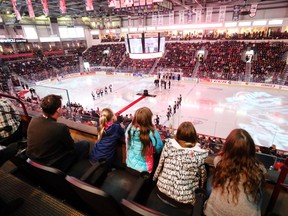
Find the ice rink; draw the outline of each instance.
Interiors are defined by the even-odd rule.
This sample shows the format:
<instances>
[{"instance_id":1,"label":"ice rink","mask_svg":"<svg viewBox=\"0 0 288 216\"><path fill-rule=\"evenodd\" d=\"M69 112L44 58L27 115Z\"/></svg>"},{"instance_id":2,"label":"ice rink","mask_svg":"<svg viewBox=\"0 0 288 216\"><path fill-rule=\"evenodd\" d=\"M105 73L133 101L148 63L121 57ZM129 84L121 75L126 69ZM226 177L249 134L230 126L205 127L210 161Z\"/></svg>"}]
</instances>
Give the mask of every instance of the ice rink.
<instances>
[{"instance_id":1,"label":"ice rink","mask_svg":"<svg viewBox=\"0 0 288 216\"><path fill-rule=\"evenodd\" d=\"M269 147L273 144L277 145L277 149L288 150L288 91L256 87L249 87L232 85L210 84L198 83L191 81L183 81L171 80L171 89L166 89L159 87L155 87L153 77L139 77L107 75L88 75L71 78L47 82L35 87L37 93L41 98L48 94L62 94L64 104L69 98L71 102L80 103L85 109L110 107L116 113L136 100L140 97L137 93L143 93L144 88L148 90L149 94L157 96L153 97L146 97L129 107L121 114L134 114L135 110L143 106L147 106L153 111L154 115L158 114L160 117L160 124L175 128L183 121L192 121L198 133L218 137L225 138L232 129L237 128L242 128L247 130L252 136L256 144ZM168 122L166 115L169 104L173 107L174 101L182 94L182 105ZM108 93L98 97L95 92L98 89L107 87L112 83L112 93L110 93L108 87ZM94 101L91 95L92 90L96 96Z\"/></svg>"}]
</instances>

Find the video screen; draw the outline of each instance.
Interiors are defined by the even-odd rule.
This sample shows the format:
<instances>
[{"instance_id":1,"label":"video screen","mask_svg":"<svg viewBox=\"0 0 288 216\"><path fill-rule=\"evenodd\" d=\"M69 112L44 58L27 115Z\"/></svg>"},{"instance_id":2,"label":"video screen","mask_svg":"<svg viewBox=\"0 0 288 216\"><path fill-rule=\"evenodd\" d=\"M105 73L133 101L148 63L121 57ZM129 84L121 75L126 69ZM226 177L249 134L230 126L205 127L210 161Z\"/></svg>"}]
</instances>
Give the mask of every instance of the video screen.
<instances>
[{"instance_id":1,"label":"video screen","mask_svg":"<svg viewBox=\"0 0 288 216\"><path fill-rule=\"evenodd\" d=\"M145 53L151 53L158 52L158 38L145 38Z\"/></svg>"},{"instance_id":2,"label":"video screen","mask_svg":"<svg viewBox=\"0 0 288 216\"><path fill-rule=\"evenodd\" d=\"M129 39L130 47L130 53L143 53L143 50L141 38L131 38Z\"/></svg>"}]
</instances>

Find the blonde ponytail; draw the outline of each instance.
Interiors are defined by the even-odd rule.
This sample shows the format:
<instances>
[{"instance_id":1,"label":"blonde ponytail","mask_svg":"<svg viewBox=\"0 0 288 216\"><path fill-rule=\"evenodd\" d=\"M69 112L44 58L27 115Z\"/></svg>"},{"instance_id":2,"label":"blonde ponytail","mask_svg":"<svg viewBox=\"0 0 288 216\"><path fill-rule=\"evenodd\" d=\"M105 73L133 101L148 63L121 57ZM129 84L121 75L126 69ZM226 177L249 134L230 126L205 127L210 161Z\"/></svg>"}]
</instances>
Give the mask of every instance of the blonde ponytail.
<instances>
[{"instance_id":1,"label":"blonde ponytail","mask_svg":"<svg viewBox=\"0 0 288 216\"><path fill-rule=\"evenodd\" d=\"M102 137L104 132L105 127L107 124L109 122L114 120L114 115L113 111L109 108L104 108L101 112L101 116L99 120L99 123L100 127L99 125L98 137L98 141L101 140Z\"/></svg>"}]
</instances>

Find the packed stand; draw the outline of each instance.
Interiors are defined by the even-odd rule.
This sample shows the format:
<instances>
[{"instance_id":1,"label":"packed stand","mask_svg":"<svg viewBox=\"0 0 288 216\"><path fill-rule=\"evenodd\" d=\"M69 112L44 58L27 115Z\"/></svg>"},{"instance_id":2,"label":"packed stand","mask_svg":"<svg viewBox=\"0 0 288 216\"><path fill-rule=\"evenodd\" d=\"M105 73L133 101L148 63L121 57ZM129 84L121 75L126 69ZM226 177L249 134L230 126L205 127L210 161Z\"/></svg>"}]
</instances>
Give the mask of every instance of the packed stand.
<instances>
[{"instance_id":1,"label":"packed stand","mask_svg":"<svg viewBox=\"0 0 288 216\"><path fill-rule=\"evenodd\" d=\"M165 46L166 51L165 52L164 56L162 57L157 65L157 68L168 69L179 70L179 69L187 76L192 75L196 62L195 58L195 54L197 50L201 49L202 45L201 43L183 43L180 42L176 43L166 43Z\"/></svg>"},{"instance_id":2,"label":"packed stand","mask_svg":"<svg viewBox=\"0 0 288 216\"><path fill-rule=\"evenodd\" d=\"M126 53L125 58L125 60L119 65L118 70L118 71L129 72L142 73L147 74L152 70L150 69L154 66L156 59L131 59Z\"/></svg>"},{"instance_id":3,"label":"packed stand","mask_svg":"<svg viewBox=\"0 0 288 216\"><path fill-rule=\"evenodd\" d=\"M251 49L255 50L257 58L253 59L251 75L252 75L252 80L250 81L263 83L266 82L277 84L281 82L281 80L279 79L283 78L284 73L283 75L284 69L286 64L285 59L283 59L285 52L287 52L288 51L288 47L285 46L285 43L281 42L277 42L271 43L268 42L264 43L255 43L251 44Z\"/></svg>"},{"instance_id":4,"label":"packed stand","mask_svg":"<svg viewBox=\"0 0 288 216\"><path fill-rule=\"evenodd\" d=\"M103 64L101 65L108 67L112 67L116 68L122 60L125 52L125 48L124 44L122 44L116 43L118 44L114 44L109 47L109 52L103 55L104 56L103 60Z\"/></svg>"},{"instance_id":5,"label":"packed stand","mask_svg":"<svg viewBox=\"0 0 288 216\"><path fill-rule=\"evenodd\" d=\"M108 44L102 45L103 44L90 47L86 52L83 53L83 58L84 60L89 62L91 66L97 66L101 65L103 61L103 57L105 54L105 53L109 52L111 45L106 45Z\"/></svg>"},{"instance_id":6,"label":"packed stand","mask_svg":"<svg viewBox=\"0 0 288 216\"><path fill-rule=\"evenodd\" d=\"M225 42L205 43L204 48L208 52L207 57L203 61L199 67L198 73L195 77L202 78L220 79L233 80L244 80L245 74L245 62L241 58L242 54L247 48L246 44L242 42L227 41Z\"/></svg>"}]
</instances>

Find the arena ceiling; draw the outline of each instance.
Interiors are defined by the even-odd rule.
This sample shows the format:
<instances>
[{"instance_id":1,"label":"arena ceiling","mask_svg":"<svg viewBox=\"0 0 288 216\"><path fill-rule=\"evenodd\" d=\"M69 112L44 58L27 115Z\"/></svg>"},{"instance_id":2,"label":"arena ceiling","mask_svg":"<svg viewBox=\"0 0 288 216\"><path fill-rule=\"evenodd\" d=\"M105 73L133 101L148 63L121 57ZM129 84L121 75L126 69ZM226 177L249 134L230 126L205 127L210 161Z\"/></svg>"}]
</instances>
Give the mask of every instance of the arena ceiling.
<instances>
[{"instance_id":1,"label":"arena ceiling","mask_svg":"<svg viewBox=\"0 0 288 216\"><path fill-rule=\"evenodd\" d=\"M59 7L59 0L47 0L48 4L49 12L49 17L57 17L67 16L75 18L80 17L91 17L114 16L126 16L130 15L131 11L126 11L118 13L112 8L108 8L108 0L93 0L93 4L94 10L87 12L85 4L86 0L65 0L67 9L65 14L61 14ZM261 5L269 7L273 7L273 5L281 3L287 3L287 0L165 0L171 2L173 6L173 10L177 11L182 10L187 10L199 7L218 7L222 5L225 5L233 7L233 5L248 5L252 3L257 3L259 8L260 4ZM8 13L13 14L14 12L12 5L11 0L0 0L0 16L7 16ZM43 8L41 0L31 0L33 6L34 12L36 17L43 15ZM21 16L28 16L28 8L25 0L15 0L17 3L17 7L20 12L21 9Z\"/></svg>"}]
</instances>

